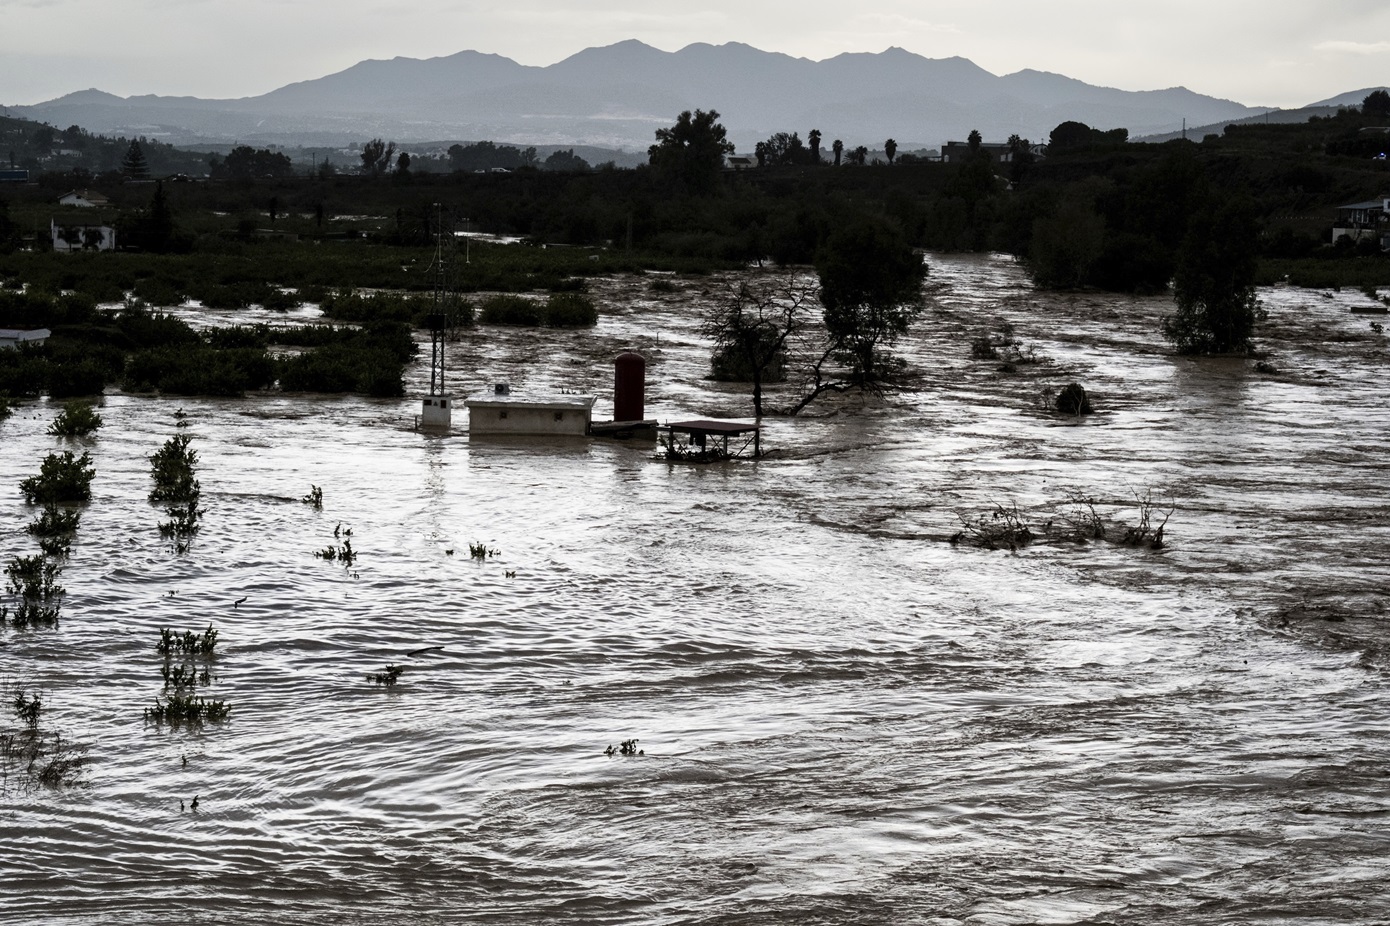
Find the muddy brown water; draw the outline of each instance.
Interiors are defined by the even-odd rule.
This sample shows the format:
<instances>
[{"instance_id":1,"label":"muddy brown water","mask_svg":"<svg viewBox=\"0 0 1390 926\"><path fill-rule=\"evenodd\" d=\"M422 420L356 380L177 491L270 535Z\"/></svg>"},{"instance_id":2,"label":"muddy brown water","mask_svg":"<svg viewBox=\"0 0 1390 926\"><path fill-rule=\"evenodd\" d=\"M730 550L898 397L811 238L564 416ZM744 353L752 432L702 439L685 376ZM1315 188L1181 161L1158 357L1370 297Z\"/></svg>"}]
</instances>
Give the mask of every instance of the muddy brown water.
<instances>
[{"instance_id":1,"label":"muddy brown water","mask_svg":"<svg viewBox=\"0 0 1390 926\"><path fill-rule=\"evenodd\" d=\"M52 449L87 447L99 472L63 582L68 591L57 630L0 630L0 677L45 691L44 723L89 748L81 785L61 791L9 788L0 800L0 921L20 923L1234 923L1376 923L1390 920L1390 724L1386 721L1387 343L1350 309L1363 295L1268 288L1259 344L1271 373L1247 361L1173 358L1157 333L1167 299L1036 293L1007 258L932 256L930 307L900 348L912 374L904 391L766 421L767 460L700 467L658 463L649 444L425 437L408 429L419 402L270 395L236 401L107 395L99 437L70 443L43 434L56 409L33 402L0 427L0 545L7 556L34 549L17 483ZM613 355L632 346L649 356L647 413L661 419L751 413L744 387L710 382L695 307L720 293L720 280L682 280L666 295L636 276L596 285L605 317L591 332L477 329L449 349L451 390L592 388L610 414ZM195 730L147 725L141 710L161 693L157 628L200 629L220 630L212 695L231 703L230 719ZM174 432L192 434L207 514L190 554L174 555L157 533L146 457ZM1172 509L1162 550L1069 539L1077 495L1091 497L1112 530L1137 519L1137 495ZM1039 538L1015 553L950 544L947 538L997 506L1017 507ZM1039 359L1009 372L970 357L970 339L1006 320ZM1038 396L1074 380L1088 388L1097 412L1079 420L1045 412ZM351 569L313 557L343 525L360 555ZM391 690L367 681L389 663L406 667ZM605 756L605 748L635 737L642 756ZM299 502L312 484L324 489L322 511ZM470 541L501 552L475 562ZM429 371L410 372L417 396Z\"/></svg>"}]
</instances>

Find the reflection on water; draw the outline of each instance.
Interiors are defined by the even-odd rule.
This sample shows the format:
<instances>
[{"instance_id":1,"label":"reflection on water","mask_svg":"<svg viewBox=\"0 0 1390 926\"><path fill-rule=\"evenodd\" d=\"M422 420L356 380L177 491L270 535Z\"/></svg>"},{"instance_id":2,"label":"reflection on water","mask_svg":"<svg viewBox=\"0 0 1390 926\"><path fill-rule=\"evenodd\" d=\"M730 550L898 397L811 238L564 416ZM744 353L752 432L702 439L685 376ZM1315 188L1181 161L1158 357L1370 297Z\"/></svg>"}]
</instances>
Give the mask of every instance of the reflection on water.
<instances>
[{"instance_id":1,"label":"reflection on water","mask_svg":"<svg viewBox=\"0 0 1390 926\"><path fill-rule=\"evenodd\" d=\"M933 258L933 303L902 350L918 375L902 393L767 423L768 461L699 468L654 462L651 444L434 439L407 430L419 401L262 396L240 401L107 396L101 435L88 443L99 474L63 584L70 590L57 631L0 631L0 677L44 688L48 722L87 744L92 762L79 789L6 794L0 826L5 918L20 922L231 922L1036 923L1376 922L1385 920L1387 728L1380 639L1386 545L1384 343L1336 300L1285 288L1266 292L1269 376L1238 362L1173 359L1156 335L1165 300L1036 294L1005 259ZM635 277L599 284L607 314L594 332L475 330L450 350L450 389L456 396L505 380L518 390L593 389L609 414L613 355L632 346L648 355L649 416L748 415L742 387L705 381L708 351L689 303L718 294L713 282L658 296ZM1136 492L1176 504L1164 551L1045 541L1014 555L948 545L964 518L1013 502L1037 524L1063 517L1069 490L1093 496L1109 517L1133 519ZM147 727L140 712L160 690L157 628L200 629L211 622L221 633L213 694L233 704L230 720L197 732ZM146 457L174 432L177 407L188 412L207 514L191 555L175 557L156 533ZM55 409L33 402L0 428L0 546L7 556L33 548L16 483L62 442L43 433ZM1046 360L1008 373L969 358L969 339L1002 320ZM1081 423L1041 413L1036 397L1071 380L1085 384L1099 410ZM342 525L360 556L351 569L313 557ZM406 669L390 690L366 680L390 663ZM645 755L606 757L604 748L635 736ZM312 483L325 491L321 512L299 502ZM467 556L470 542L501 551L482 562Z\"/></svg>"}]
</instances>

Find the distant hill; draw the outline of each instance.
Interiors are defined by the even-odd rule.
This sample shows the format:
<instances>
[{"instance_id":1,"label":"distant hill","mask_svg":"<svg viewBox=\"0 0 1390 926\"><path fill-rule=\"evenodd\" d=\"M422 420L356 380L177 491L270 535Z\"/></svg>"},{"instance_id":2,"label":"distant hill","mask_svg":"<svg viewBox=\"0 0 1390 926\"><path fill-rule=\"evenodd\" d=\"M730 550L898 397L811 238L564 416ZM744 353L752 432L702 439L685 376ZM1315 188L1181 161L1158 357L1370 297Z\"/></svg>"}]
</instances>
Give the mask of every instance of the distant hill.
<instances>
[{"instance_id":1,"label":"distant hill","mask_svg":"<svg viewBox=\"0 0 1390 926\"><path fill-rule=\"evenodd\" d=\"M1211 134L1221 135L1227 125L1274 124L1303 123L1314 117L1326 118L1335 115L1340 108L1359 108L1366 96L1378 89L1390 89L1382 87L1372 87L1346 93L1296 109L1276 109L1260 110L1257 114L1238 119L1226 119L1219 122L1203 125L1189 124L1185 130L1186 138L1199 141ZM1149 142L1162 142L1182 137L1185 131L1169 131L1136 138L1132 132L1131 139Z\"/></svg>"},{"instance_id":2,"label":"distant hill","mask_svg":"<svg viewBox=\"0 0 1390 926\"><path fill-rule=\"evenodd\" d=\"M7 107L10 114L107 135L156 138L172 144L343 145L377 136L406 143L445 138L540 145L579 145L646 150L657 128L671 124L682 109L716 109L741 152L775 132L822 130L826 147L837 137L850 146L876 146L893 136L901 148L934 147L978 129L987 140L1003 140L1014 133L1041 142L1060 121L1075 120L1103 129L1125 127L1136 137L1180 129L1183 119L1196 126L1260 115L1262 110L1176 88L1135 92L1092 86L1065 76L1029 70L998 77L963 58L929 59L895 47L876 54L844 54L818 62L731 43L723 45L695 44L667 53L634 40L582 51L549 67L528 67L501 56L470 51L433 59L367 60L335 74L282 87L261 96L230 100L148 96L124 98L90 89L31 106Z\"/></svg>"}]
</instances>

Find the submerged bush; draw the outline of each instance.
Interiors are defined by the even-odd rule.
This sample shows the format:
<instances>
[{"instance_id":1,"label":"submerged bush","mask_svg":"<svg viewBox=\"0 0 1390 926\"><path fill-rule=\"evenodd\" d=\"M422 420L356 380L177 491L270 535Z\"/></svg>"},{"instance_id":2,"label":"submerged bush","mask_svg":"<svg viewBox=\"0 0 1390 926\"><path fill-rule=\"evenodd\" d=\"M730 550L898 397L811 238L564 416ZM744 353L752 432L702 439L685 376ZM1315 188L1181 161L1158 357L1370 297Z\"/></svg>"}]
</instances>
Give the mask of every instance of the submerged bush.
<instances>
[{"instance_id":1,"label":"submerged bush","mask_svg":"<svg viewBox=\"0 0 1390 926\"><path fill-rule=\"evenodd\" d=\"M195 503L200 496L200 484L194 476L194 468L197 463L197 452L189 449L190 437L182 434L169 438L161 448L149 457L152 466L150 475L155 484L148 496L150 502L157 503L178 504Z\"/></svg>"},{"instance_id":2,"label":"submerged bush","mask_svg":"<svg viewBox=\"0 0 1390 926\"><path fill-rule=\"evenodd\" d=\"M500 294L487 297L482 301L480 320L486 324L493 324L534 327L542 324L545 314L542 304L536 300L514 294Z\"/></svg>"},{"instance_id":3,"label":"submerged bush","mask_svg":"<svg viewBox=\"0 0 1390 926\"><path fill-rule=\"evenodd\" d=\"M61 599L66 590L56 581L62 567L42 555L13 558L6 567L7 591L19 600L14 612L7 606L0 607L0 623L7 619L17 627L52 626L58 624Z\"/></svg>"},{"instance_id":4,"label":"submerged bush","mask_svg":"<svg viewBox=\"0 0 1390 926\"><path fill-rule=\"evenodd\" d=\"M71 401L64 404L63 410L48 427L47 432L52 435L68 437L85 436L100 428L103 421L92 405L81 401Z\"/></svg>"},{"instance_id":5,"label":"submerged bush","mask_svg":"<svg viewBox=\"0 0 1390 926\"><path fill-rule=\"evenodd\" d=\"M128 361L123 381L124 388L133 392L158 392L177 395L241 396L247 390L266 389L275 383L276 362L263 348L241 347L221 350L196 344L190 344L144 350L134 353Z\"/></svg>"},{"instance_id":6,"label":"submerged bush","mask_svg":"<svg viewBox=\"0 0 1390 926\"><path fill-rule=\"evenodd\" d=\"M569 292L562 292L550 296L545 305L545 324L550 327L578 327L596 325L598 318L597 308L592 299L579 293Z\"/></svg>"},{"instance_id":7,"label":"submerged bush","mask_svg":"<svg viewBox=\"0 0 1390 926\"><path fill-rule=\"evenodd\" d=\"M29 504L41 504L71 502L83 502L90 499L90 484L95 474L89 454L85 452L78 458L69 450L60 454L49 454L43 461L39 475L27 478L20 483L20 490Z\"/></svg>"}]
</instances>

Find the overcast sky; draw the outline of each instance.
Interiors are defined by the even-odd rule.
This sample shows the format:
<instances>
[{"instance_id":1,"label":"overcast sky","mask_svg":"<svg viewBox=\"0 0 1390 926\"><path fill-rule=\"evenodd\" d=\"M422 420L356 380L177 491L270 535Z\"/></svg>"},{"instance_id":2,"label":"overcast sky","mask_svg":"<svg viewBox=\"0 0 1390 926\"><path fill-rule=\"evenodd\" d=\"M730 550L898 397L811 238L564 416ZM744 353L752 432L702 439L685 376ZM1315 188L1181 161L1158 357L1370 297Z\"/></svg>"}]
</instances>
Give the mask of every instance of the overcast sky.
<instances>
[{"instance_id":1,"label":"overcast sky","mask_svg":"<svg viewBox=\"0 0 1390 926\"><path fill-rule=\"evenodd\" d=\"M281 86L338 72L365 58L431 58L469 49L497 53L528 65L549 65L585 48L635 38L670 52L695 42L744 42L762 49L819 60L844 52L877 52L894 45L930 58L962 56L999 75L1026 68L1063 73L1093 84L1137 91L1178 86L1251 105L1296 107L1348 91L1390 83L1390 3L1385 0L1154 0L1140 5L1114 0L798 0L741 0L692 4L685 0L413 0L0 0L0 104L33 104L92 86L121 96L149 94L226 98L259 95Z\"/></svg>"}]
</instances>

